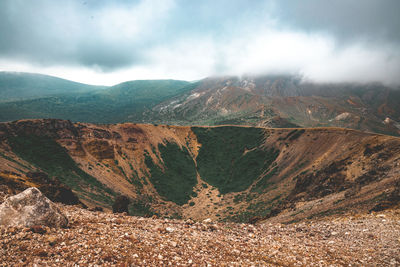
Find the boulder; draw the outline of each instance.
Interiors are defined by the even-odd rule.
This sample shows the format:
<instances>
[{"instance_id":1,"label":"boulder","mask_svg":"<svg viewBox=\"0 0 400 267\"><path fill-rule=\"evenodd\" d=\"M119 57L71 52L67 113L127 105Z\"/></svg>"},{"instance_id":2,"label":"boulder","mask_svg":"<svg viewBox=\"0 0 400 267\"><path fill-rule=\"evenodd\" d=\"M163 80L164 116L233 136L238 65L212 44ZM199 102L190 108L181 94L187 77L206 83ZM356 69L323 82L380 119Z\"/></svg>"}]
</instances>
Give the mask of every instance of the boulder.
<instances>
[{"instance_id":1,"label":"boulder","mask_svg":"<svg viewBox=\"0 0 400 267\"><path fill-rule=\"evenodd\" d=\"M124 212L129 213L128 207L130 203L130 199L128 197L121 195L119 196L117 196L112 206L113 212L114 213L122 213Z\"/></svg>"},{"instance_id":2,"label":"boulder","mask_svg":"<svg viewBox=\"0 0 400 267\"><path fill-rule=\"evenodd\" d=\"M45 225L51 227L66 227L68 223L67 217L59 210L57 206L41 193L37 188L31 187L20 193L6 199L0 206L0 225L11 226L18 226L31 227L35 225Z\"/></svg>"}]
</instances>

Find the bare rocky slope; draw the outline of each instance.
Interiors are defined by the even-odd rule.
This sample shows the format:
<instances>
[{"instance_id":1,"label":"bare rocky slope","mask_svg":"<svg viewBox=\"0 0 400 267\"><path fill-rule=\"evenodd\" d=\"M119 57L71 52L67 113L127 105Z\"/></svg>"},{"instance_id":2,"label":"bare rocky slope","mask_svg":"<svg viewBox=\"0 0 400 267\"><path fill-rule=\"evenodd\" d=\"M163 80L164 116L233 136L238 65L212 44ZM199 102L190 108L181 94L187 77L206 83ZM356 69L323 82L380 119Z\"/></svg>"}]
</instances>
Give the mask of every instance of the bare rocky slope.
<instances>
[{"instance_id":1,"label":"bare rocky slope","mask_svg":"<svg viewBox=\"0 0 400 267\"><path fill-rule=\"evenodd\" d=\"M354 211L359 213L396 207L400 199L400 138L339 128L282 129L229 126L217 127L195 127L135 124L98 125L50 119L37 120L25 120L0 124L0 182L3 190L14 193L31 186L43 186L48 180L54 186L47 190L56 202L63 191L71 205L81 202L90 207L101 207L109 210L117 195L124 195L132 199L128 210L132 215L150 216L155 215L164 217L202 220L206 218L223 221L250 222L262 221L275 222L294 222Z\"/></svg>"},{"instance_id":2,"label":"bare rocky slope","mask_svg":"<svg viewBox=\"0 0 400 267\"><path fill-rule=\"evenodd\" d=\"M177 220L139 217L88 211L75 206L59 206L70 222L67 228L52 228L41 226L29 228L0 226L0 266L117 266L398 266L400 262L400 210L390 210L378 213L364 214L350 214L330 216L324 219L313 219L287 225L277 223L249 224L225 223L212 221L202 222L195 222L191 220Z\"/></svg>"},{"instance_id":3,"label":"bare rocky slope","mask_svg":"<svg viewBox=\"0 0 400 267\"><path fill-rule=\"evenodd\" d=\"M157 105L150 111L145 114L146 121L174 124L194 125L192 124L213 125L228 124L262 126L283 128L288 127L343 127L400 136L400 110L398 104L400 100L400 90L377 83L365 84L342 83L330 84L321 84L304 81L300 77L288 76L253 76L229 77L212 77L200 81L194 89L167 100Z\"/></svg>"}]
</instances>

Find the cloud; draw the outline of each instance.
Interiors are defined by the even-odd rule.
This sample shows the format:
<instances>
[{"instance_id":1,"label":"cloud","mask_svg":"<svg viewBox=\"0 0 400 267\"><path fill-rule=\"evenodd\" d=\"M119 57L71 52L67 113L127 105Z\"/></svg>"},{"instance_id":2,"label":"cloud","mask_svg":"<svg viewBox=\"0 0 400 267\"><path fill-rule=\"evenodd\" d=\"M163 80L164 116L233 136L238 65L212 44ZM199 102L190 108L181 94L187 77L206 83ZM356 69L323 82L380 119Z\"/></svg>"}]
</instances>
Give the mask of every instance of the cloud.
<instances>
[{"instance_id":1,"label":"cloud","mask_svg":"<svg viewBox=\"0 0 400 267\"><path fill-rule=\"evenodd\" d=\"M335 36L338 40L345 42L350 42L362 39L372 42L391 42L400 43L400 20L398 14L400 7L400 2L397 0L364 0L360 1L356 0L339 0L331 1L309 0L300 1L282 0L274 0L280 4L275 5L275 12L284 23L287 26L305 31L329 32Z\"/></svg>"},{"instance_id":2,"label":"cloud","mask_svg":"<svg viewBox=\"0 0 400 267\"><path fill-rule=\"evenodd\" d=\"M400 84L400 30L400 21L397 12L400 8L400 2L396 0L365 0L361 1L351 0L321 1L315 0L293 1L289 0L249 1L210 0L198 1L172 0L120 0L112 1L98 0L66 1L36 0L2 0L0 7L0 70L11 70L40 72L89 83L100 84L111 84L131 79L170 78L192 80L214 75L265 74L276 73L300 74L309 79L322 82L354 81L359 82L380 81L390 84Z\"/></svg>"},{"instance_id":3,"label":"cloud","mask_svg":"<svg viewBox=\"0 0 400 267\"><path fill-rule=\"evenodd\" d=\"M381 81L387 84L400 84L400 51L390 45L384 46L377 49L363 43L354 43L338 49L334 37L330 35L314 34L308 34L301 32L283 31L268 27L247 35L243 34L234 37L223 43L209 37L205 38L182 39L174 43L150 50L147 57L152 59L151 65L165 70L171 76L176 77L182 74L193 79L212 75L275 74L287 74L300 75L309 80L320 82L370 82Z\"/></svg>"},{"instance_id":4,"label":"cloud","mask_svg":"<svg viewBox=\"0 0 400 267\"><path fill-rule=\"evenodd\" d=\"M138 61L144 61L141 57L141 50L147 43L152 41L154 32L160 31L164 27L163 20L174 2L169 0L148 0L136 2L113 2L113 4L106 3L98 6L88 5L86 1L62 1L40 0L36 1L7 0L0 2L0 32L2 36L0 43L0 54L3 58L24 60L43 66L58 64L81 65L102 69L106 71L128 66Z\"/></svg>"}]
</instances>

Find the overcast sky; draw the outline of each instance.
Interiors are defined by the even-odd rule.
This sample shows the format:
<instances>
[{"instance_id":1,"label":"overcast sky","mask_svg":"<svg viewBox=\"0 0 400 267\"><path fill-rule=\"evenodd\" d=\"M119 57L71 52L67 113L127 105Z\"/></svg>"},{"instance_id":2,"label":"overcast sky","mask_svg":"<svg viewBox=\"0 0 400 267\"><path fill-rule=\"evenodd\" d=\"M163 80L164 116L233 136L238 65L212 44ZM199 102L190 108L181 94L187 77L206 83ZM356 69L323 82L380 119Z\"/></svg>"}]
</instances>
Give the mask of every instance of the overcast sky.
<instances>
[{"instance_id":1,"label":"overcast sky","mask_svg":"<svg viewBox=\"0 0 400 267\"><path fill-rule=\"evenodd\" d=\"M269 1L245 0L98 0L0 0L0 70L44 73L86 83L112 85L126 80L171 78L175 79L194 80L214 75L270 74L288 74L303 75L306 79L322 82L338 82L351 81L362 82L379 81L389 84L400 84L400 0L273 0Z\"/></svg>"}]
</instances>

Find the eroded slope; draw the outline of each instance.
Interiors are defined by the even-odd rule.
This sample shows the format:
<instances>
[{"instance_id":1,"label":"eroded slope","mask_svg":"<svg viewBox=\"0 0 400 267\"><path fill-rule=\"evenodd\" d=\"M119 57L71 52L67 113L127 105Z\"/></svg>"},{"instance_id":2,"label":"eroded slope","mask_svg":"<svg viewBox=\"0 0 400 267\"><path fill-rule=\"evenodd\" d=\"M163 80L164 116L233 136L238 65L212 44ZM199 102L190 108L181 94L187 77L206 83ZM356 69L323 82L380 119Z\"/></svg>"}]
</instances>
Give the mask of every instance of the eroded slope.
<instances>
[{"instance_id":1,"label":"eroded slope","mask_svg":"<svg viewBox=\"0 0 400 267\"><path fill-rule=\"evenodd\" d=\"M71 187L84 203L90 206L101 206L109 208L115 196L121 194L131 198L130 213L140 215L153 215L199 219L210 218L214 219L252 222L264 219L288 222L351 210L366 211L373 209L382 209L397 205L400 198L399 180L400 174L400 138L366 133L340 128L291 129L274 129L230 126L218 127L183 127L179 126L131 124L103 125L85 124L59 120L26 120L0 124L1 153L0 158L1 171L12 171L23 179L29 171L44 172Z\"/></svg>"}]
</instances>

